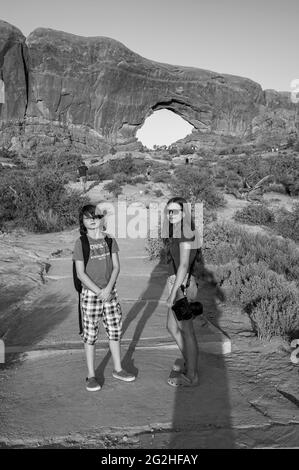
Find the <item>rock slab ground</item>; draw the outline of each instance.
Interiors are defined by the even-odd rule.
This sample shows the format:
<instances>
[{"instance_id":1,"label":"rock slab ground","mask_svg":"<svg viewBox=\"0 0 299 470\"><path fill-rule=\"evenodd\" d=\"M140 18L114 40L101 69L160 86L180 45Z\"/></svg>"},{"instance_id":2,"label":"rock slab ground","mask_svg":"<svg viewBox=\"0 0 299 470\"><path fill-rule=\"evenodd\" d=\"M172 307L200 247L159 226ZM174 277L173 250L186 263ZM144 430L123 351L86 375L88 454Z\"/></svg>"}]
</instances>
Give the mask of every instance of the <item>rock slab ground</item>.
<instances>
[{"instance_id":1,"label":"rock slab ground","mask_svg":"<svg viewBox=\"0 0 299 470\"><path fill-rule=\"evenodd\" d=\"M112 377L112 364L103 332L97 347L97 377L104 387L97 393L86 392L84 385L86 370L84 354L77 329L76 297L69 274L70 260L51 256L59 248L69 258L68 250L78 235L75 230L60 235L59 244L49 234L32 239L24 237L15 243L29 250L33 242L37 253L39 242L44 256L47 250L50 267L46 284L37 288L31 295L31 299L18 314L14 329L7 336L7 348L24 349L19 359L0 370L1 392L0 447L31 447L162 448L222 448L299 447L298 367L290 362L290 347L280 340L264 343L253 337L247 320L236 310L221 304L207 286L203 286L200 292L207 320L198 318L195 322L200 351L200 386L193 389L174 389L167 384L167 378L172 365L179 355L165 328L166 313L165 266L149 262L144 259L144 241L119 240L122 270L118 285L124 313L123 365L138 376L134 383L119 382ZM210 320L218 329L211 331Z\"/></svg>"}]
</instances>

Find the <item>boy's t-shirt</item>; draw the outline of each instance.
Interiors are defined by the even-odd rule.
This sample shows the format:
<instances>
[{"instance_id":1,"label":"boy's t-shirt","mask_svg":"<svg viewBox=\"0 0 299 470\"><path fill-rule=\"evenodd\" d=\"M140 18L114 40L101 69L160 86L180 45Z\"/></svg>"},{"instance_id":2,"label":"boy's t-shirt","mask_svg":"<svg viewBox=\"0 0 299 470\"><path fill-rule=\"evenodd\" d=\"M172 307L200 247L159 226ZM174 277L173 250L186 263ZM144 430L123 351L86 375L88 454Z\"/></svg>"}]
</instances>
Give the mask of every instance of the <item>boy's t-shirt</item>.
<instances>
[{"instance_id":1,"label":"boy's t-shirt","mask_svg":"<svg viewBox=\"0 0 299 470\"><path fill-rule=\"evenodd\" d=\"M106 287L110 279L113 268L112 260L110 254L108 245L104 238L94 239L87 235L90 246L90 256L85 271L90 278L98 287L102 288ZM73 261L79 260L84 261L82 245L80 238L76 240L73 252ZM120 250L116 241L113 237L109 237L112 239L111 249L111 253L115 253Z\"/></svg>"}]
</instances>

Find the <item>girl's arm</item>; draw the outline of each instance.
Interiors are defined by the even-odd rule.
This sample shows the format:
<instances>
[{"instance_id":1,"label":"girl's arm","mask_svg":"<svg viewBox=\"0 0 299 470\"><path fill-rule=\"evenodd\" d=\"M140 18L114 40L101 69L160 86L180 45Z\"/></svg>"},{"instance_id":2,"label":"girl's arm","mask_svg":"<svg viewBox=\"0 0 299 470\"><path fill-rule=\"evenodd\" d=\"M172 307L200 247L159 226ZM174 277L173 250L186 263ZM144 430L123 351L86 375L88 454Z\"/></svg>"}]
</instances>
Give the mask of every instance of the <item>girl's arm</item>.
<instances>
[{"instance_id":1,"label":"girl's arm","mask_svg":"<svg viewBox=\"0 0 299 470\"><path fill-rule=\"evenodd\" d=\"M80 260L75 260L77 276L83 284L97 295L101 292L101 289L91 280L89 276L85 273L84 262Z\"/></svg>"},{"instance_id":2,"label":"girl's arm","mask_svg":"<svg viewBox=\"0 0 299 470\"><path fill-rule=\"evenodd\" d=\"M174 303L177 292L180 287L185 279L188 269L189 265L190 253L191 246L190 243L186 242L181 242L179 246L180 248L180 263L177 272L175 281L170 295L167 302L168 306L171 307Z\"/></svg>"}]
</instances>

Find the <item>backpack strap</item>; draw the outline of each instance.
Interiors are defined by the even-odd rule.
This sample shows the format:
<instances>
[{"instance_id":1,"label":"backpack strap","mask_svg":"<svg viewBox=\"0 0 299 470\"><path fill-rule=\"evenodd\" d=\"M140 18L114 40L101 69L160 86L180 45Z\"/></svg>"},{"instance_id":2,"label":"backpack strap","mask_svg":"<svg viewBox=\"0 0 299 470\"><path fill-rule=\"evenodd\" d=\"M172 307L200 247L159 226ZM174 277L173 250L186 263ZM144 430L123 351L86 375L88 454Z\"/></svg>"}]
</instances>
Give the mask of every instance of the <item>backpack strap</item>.
<instances>
[{"instance_id":1,"label":"backpack strap","mask_svg":"<svg viewBox=\"0 0 299 470\"><path fill-rule=\"evenodd\" d=\"M90 253L90 247L87 235L86 234L82 234L80 238L82 246L83 257L84 261L84 268L86 268L88 261ZM80 293L78 290L78 299L79 297L78 304L78 309L79 329L79 334L80 336L83 332L82 317L81 306L80 297Z\"/></svg>"},{"instance_id":2,"label":"backpack strap","mask_svg":"<svg viewBox=\"0 0 299 470\"><path fill-rule=\"evenodd\" d=\"M106 235L105 236L104 238L106 243L107 243L109 250L110 256L112 256L112 238L110 236Z\"/></svg>"}]
</instances>

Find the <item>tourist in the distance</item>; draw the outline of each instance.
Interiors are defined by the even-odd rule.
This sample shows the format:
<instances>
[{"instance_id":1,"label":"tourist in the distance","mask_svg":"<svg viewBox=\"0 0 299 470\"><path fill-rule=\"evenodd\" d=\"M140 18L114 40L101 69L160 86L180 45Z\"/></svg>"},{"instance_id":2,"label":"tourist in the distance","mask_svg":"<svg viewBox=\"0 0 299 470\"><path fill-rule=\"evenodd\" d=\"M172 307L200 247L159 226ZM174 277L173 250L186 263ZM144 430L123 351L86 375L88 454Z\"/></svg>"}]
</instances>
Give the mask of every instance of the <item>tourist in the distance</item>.
<instances>
[{"instance_id":1,"label":"tourist in the distance","mask_svg":"<svg viewBox=\"0 0 299 470\"><path fill-rule=\"evenodd\" d=\"M83 164L78 167L77 171L81 185L82 189L85 193L86 190L86 188L87 174L88 168L84 162Z\"/></svg>"}]
</instances>

